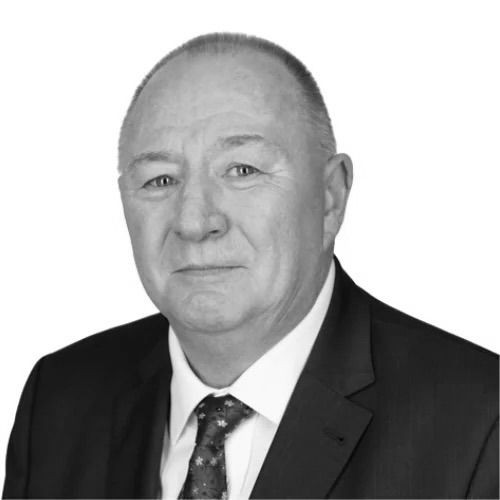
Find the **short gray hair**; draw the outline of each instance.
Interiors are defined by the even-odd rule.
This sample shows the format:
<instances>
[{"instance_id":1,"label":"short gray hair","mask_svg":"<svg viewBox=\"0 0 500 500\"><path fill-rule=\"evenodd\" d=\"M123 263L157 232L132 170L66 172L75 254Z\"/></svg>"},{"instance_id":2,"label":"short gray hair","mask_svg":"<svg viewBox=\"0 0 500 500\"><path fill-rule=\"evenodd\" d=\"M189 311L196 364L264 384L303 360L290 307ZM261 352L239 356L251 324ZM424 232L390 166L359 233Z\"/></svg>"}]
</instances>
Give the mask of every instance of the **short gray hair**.
<instances>
[{"instance_id":1,"label":"short gray hair","mask_svg":"<svg viewBox=\"0 0 500 500\"><path fill-rule=\"evenodd\" d=\"M155 74L171 60L177 56L186 53L190 55L236 53L244 49L252 50L269 55L282 63L296 80L299 86L299 90L306 104L306 114L312 126L317 132L320 145L329 156L336 153L336 143L330 117L325 103L317 83L311 73L301 61L292 54L280 46L265 39L240 33L209 33L189 40L166 55L156 64L144 78L136 90L124 118L120 135L120 150L124 128L130 113L146 85Z\"/></svg>"}]
</instances>

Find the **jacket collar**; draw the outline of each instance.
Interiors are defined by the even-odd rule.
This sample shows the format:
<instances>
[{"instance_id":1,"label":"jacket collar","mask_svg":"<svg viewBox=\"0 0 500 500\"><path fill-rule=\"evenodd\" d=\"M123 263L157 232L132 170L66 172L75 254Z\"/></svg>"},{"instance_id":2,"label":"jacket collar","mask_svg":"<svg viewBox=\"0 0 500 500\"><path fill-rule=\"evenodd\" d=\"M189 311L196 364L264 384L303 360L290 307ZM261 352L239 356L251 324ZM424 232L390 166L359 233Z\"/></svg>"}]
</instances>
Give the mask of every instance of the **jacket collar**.
<instances>
[{"instance_id":1,"label":"jacket collar","mask_svg":"<svg viewBox=\"0 0 500 500\"><path fill-rule=\"evenodd\" d=\"M339 262L335 256L335 262L337 271L331 303L317 340L304 371L331 389L344 396L348 396L372 383L375 379L372 360L370 331L371 325L371 315L368 295L355 284L342 268Z\"/></svg>"},{"instance_id":2,"label":"jacket collar","mask_svg":"<svg viewBox=\"0 0 500 500\"><path fill-rule=\"evenodd\" d=\"M114 399L111 423L110 453L106 489L106 498L158 498L161 492L160 469L164 435L169 413L169 390L171 375L171 368L168 350L168 321L162 316L158 314L152 323L147 323L149 330L137 334L152 335L159 338L152 349L139 363L122 382L121 389Z\"/></svg>"},{"instance_id":3,"label":"jacket collar","mask_svg":"<svg viewBox=\"0 0 500 500\"><path fill-rule=\"evenodd\" d=\"M352 282L335 258L337 270L332 301L315 344L293 394L263 465L250 498L324 498L330 493L370 422L373 413L349 400L348 396L365 388L375 381L370 344L370 310L368 296Z\"/></svg>"}]
</instances>

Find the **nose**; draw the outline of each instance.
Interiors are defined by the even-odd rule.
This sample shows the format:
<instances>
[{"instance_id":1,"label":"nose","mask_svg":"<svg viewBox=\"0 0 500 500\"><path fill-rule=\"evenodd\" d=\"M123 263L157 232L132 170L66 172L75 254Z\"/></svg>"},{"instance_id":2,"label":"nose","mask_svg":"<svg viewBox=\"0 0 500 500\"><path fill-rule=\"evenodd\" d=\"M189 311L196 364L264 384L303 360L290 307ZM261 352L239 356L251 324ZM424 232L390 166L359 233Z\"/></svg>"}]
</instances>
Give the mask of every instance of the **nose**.
<instances>
[{"instance_id":1,"label":"nose","mask_svg":"<svg viewBox=\"0 0 500 500\"><path fill-rule=\"evenodd\" d=\"M218 238L224 235L228 229L228 221L226 217L217 207L215 201L217 194L214 190L214 187L209 185L208 181L193 180L185 183L180 194L174 226L174 230L176 234L180 239L193 242L200 242L205 240Z\"/></svg>"}]
</instances>

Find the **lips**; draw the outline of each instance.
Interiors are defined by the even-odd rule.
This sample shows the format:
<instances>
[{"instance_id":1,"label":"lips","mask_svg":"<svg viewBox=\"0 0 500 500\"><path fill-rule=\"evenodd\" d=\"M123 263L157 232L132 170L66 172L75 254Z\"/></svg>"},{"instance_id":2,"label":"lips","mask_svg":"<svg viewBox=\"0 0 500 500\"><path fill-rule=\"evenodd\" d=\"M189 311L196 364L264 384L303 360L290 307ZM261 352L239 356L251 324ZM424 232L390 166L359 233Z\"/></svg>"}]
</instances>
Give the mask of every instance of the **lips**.
<instances>
[{"instance_id":1,"label":"lips","mask_svg":"<svg viewBox=\"0 0 500 500\"><path fill-rule=\"evenodd\" d=\"M190 272L194 273L199 272L199 273L208 272L227 271L243 267L241 266L230 264L190 264L175 271L176 272Z\"/></svg>"}]
</instances>

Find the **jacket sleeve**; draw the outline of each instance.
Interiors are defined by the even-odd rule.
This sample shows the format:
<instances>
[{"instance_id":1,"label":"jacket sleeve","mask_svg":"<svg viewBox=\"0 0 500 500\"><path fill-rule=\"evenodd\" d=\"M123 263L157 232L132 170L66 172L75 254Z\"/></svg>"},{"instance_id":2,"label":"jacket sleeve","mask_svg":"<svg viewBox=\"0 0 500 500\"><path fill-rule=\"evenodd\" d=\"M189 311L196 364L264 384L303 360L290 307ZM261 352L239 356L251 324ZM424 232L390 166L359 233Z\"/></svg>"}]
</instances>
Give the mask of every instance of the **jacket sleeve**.
<instances>
[{"instance_id":1,"label":"jacket sleeve","mask_svg":"<svg viewBox=\"0 0 500 500\"><path fill-rule=\"evenodd\" d=\"M470 482L467 494L467 498L474 499L499 499L499 421L497 417L490 430L484 444Z\"/></svg>"},{"instance_id":2,"label":"jacket sleeve","mask_svg":"<svg viewBox=\"0 0 500 500\"><path fill-rule=\"evenodd\" d=\"M22 392L10 438L7 450L5 482L3 492L3 498L26 498L30 468L30 438L34 405L41 362L43 358L35 364L30 374Z\"/></svg>"}]
</instances>

